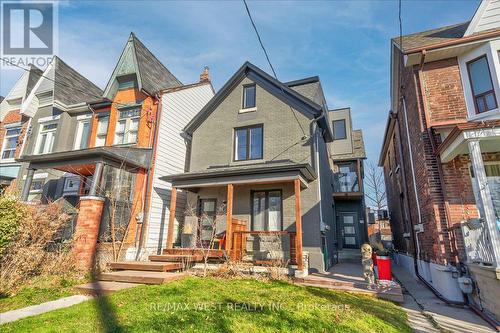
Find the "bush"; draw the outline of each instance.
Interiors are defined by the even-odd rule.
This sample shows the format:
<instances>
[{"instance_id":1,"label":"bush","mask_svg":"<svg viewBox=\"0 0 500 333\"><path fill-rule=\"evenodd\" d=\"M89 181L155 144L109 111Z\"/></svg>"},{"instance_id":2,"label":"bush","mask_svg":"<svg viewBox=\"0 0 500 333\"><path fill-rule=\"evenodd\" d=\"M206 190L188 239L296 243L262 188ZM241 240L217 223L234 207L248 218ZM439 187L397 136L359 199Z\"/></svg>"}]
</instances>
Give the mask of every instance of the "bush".
<instances>
[{"instance_id":1,"label":"bush","mask_svg":"<svg viewBox=\"0 0 500 333\"><path fill-rule=\"evenodd\" d=\"M12 197L1 195L0 198L0 254L1 256L5 249L6 248L18 229L19 221L24 218L26 212L20 204Z\"/></svg>"},{"instance_id":2,"label":"bush","mask_svg":"<svg viewBox=\"0 0 500 333\"><path fill-rule=\"evenodd\" d=\"M28 204L7 200L8 204L5 204L8 208L6 213L2 212L2 216L7 216L6 221L16 220L15 232L9 234L9 238L0 258L0 264L2 268L0 275L0 295L12 295L24 284L31 279L38 276L67 273L72 271L74 266L74 260L71 249L71 242L65 243L60 242L61 231L72 217L64 212L64 207L59 203L51 202L46 205L36 204Z\"/></svg>"}]
</instances>

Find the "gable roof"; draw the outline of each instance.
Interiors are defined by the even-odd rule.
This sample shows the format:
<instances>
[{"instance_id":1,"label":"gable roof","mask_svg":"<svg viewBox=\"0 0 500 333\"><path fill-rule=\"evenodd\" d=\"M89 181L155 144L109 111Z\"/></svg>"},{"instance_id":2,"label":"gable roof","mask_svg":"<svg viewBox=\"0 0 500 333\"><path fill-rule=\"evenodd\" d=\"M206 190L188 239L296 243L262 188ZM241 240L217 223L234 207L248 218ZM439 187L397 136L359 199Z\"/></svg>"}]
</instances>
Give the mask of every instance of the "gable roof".
<instances>
[{"instance_id":1,"label":"gable roof","mask_svg":"<svg viewBox=\"0 0 500 333\"><path fill-rule=\"evenodd\" d=\"M147 92L148 94L153 95L162 90L179 86L183 84L167 69L133 33L131 33L116 65L111 77L106 86L104 93L104 97L111 99L117 88L116 76L136 73L139 89Z\"/></svg>"},{"instance_id":2,"label":"gable roof","mask_svg":"<svg viewBox=\"0 0 500 333\"><path fill-rule=\"evenodd\" d=\"M324 108L310 99L294 90L287 85L277 80L256 66L246 61L224 85L196 116L190 121L184 129L190 136L216 108L232 90L243 78L248 77L259 84L260 86L269 91L295 109L309 113L315 117L325 116L318 120L321 127L325 129L331 139L331 130L325 114Z\"/></svg>"},{"instance_id":3,"label":"gable roof","mask_svg":"<svg viewBox=\"0 0 500 333\"><path fill-rule=\"evenodd\" d=\"M59 57L55 56L53 61L55 62L54 73L54 99L66 105L72 105L94 100L102 95L102 90L89 80L64 62Z\"/></svg>"},{"instance_id":4,"label":"gable roof","mask_svg":"<svg viewBox=\"0 0 500 333\"><path fill-rule=\"evenodd\" d=\"M392 38L393 43L398 46L404 51L411 50L409 49L423 48L430 45L442 42L445 42L454 40L458 40L463 37L466 30L470 22L464 22L462 23L456 24L424 31L406 35L402 39L402 46L401 48L400 38L396 37Z\"/></svg>"},{"instance_id":5,"label":"gable roof","mask_svg":"<svg viewBox=\"0 0 500 333\"><path fill-rule=\"evenodd\" d=\"M483 0L480 5L477 9L464 35L464 37L480 32L494 29L498 29L500 26L500 0Z\"/></svg>"},{"instance_id":6,"label":"gable roof","mask_svg":"<svg viewBox=\"0 0 500 333\"><path fill-rule=\"evenodd\" d=\"M23 103L33 88L39 80L42 75L43 71L34 65L30 64L29 66L29 70L26 70L16 82L7 95L0 102L0 120L1 122L13 106L9 105L9 101L21 99L21 104Z\"/></svg>"},{"instance_id":7,"label":"gable roof","mask_svg":"<svg viewBox=\"0 0 500 333\"><path fill-rule=\"evenodd\" d=\"M36 94L47 91L53 91L53 102L57 102L63 106L70 106L85 103L94 100L102 95L102 90L89 80L72 68L58 57L54 56L50 64L45 70L36 84L32 89L30 93L22 104L21 113L29 117L33 117L38 109L39 103L38 98Z\"/></svg>"}]
</instances>

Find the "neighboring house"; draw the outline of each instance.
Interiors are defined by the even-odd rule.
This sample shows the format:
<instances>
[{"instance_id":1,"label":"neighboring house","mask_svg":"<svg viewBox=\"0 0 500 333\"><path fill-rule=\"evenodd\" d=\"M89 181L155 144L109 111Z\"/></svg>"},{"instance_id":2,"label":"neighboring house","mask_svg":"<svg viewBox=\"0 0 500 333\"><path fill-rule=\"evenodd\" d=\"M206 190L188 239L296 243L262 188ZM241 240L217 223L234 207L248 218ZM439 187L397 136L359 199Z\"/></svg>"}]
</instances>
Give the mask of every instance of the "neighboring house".
<instances>
[{"instance_id":1,"label":"neighboring house","mask_svg":"<svg viewBox=\"0 0 500 333\"><path fill-rule=\"evenodd\" d=\"M363 138L361 130L353 130L351 112L351 108L344 108L329 111L330 117L332 122L333 134L333 142L329 144L330 148L330 157L333 163L333 193L335 212L335 218L338 226L337 233L339 256L339 260L342 260L343 256L349 257L352 252L357 255L360 254L359 250L362 244L368 241L367 232L367 223L365 220L365 212L363 179L364 175L363 164L366 157L364 146Z\"/></svg>"},{"instance_id":2,"label":"neighboring house","mask_svg":"<svg viewBox=\"0 0 500 333\"><path fill-rule=\"evenodd\" d=\"M397 262L417 274L437 292L450 301L460 302L464 300L457 278L462 275L475 280L475 288L470 299L479 309L500 320L500 299L497 294L500 289L500 232L498 226L500 212L500 1L482 1L471 22L469 22L404 36L401 42L398 36L392 40L391 98L392 104L379 162L384 168L391 224L395 247L399 252Z\"/></svg>"},{"instance_id":3,"label":"neighboring house","mask_svg":"<svg viewBox=\"0 0 500 333\"><path fill-rule=\"evenodd\" d=\"M51 166L34 168L30 163L33 159L46 157L52 163L51 154L75 149L79 149L87 144L88 130L83 124L93 116L86 102L97 98L103 93L99 88L68 65L55 55L49 66L44 70L43 74L22 104L20 114L29 119L30 124L21 155L16 161L23 162L19 174L18 185L23 191L22 196L24 200L52 200L67 194L77 194L79 186L71 169L61 169L55 170ZM28 176L30 181L25 182ZM29 183L29 187L23 185Z\"/></svg>"},{"instance_id":4,"label":"neighboring house","mask_svg":"<svg viewBox=\"0 0 500 333\"><path fill-rule=\"evenodd\" d=\"M333 264L335 237L330 163L326 144L332 141L331 124L319 78L315 77L283 84L247 61L226 83L222 88L184 129L184 137L190 141L187 172L165 176L160 178L173 184L173 193L187 192L188 200L184 214L202 217L201 230L197 230L202 242L209 244L214 222L217 235L224 234L225 248L231 256L256 262L289 259L301 272L308 267L316 271L324 271ZM170 220L166 244L170 248L176 243L184 247L181 236L174 233L174 222ZM170 205L171 214L176 213L176 203L173 199ZM182 236L194 232L184 229Z\"/></svg>"},{"instance_id":5,"label":"neighboring house","mask_svg":"<svg viewBox=\"0 0 500 333\"><path fill-rule=\"evenodd\" d=\"M39 125L33 129L32 138L19 161L24 162L27 172L26 181L23 187L23 200L30 199L39 174L44 176L43 197L53 199L63 198L80 207L75 226L76 242L74 247L78 255L79 265L87 268L93 265L95 253L105 256L113 239L120 242L120 257L135 258L139 247L149 247L151 252L157 251L159 234L164 230L166 205L170 194L168 184L157 179L156 170L178 172L184 171L186 148L180 131L214 94L206 69L201 77L202 82L184 86L144 45L132 32L103 92L93 85L82 88L82 84L91 84L86 79L76 80L77 72L72 73L72 85L63 84L65 75L59 77L55 67L54 100L58 112L49 115L45 109L27 106L27 110L33 110L33 123ZM58 99L58 89L63 90L66 95L75 90L71 95L76 100L65 102ZM45 135L53 127L53 133L50 137Z\"/></svg>"},{"instance_id":6,"label":"neighboring house","mask_svg":"<svg viewBox=\"0 0 500 333\"><path fill-rule=\"evenodd\" d=\"M20 156L30 118L21 114L21 106L28 96L35 85L42 75L42 71L34 65L29 65L29 69L25 71L4 99L2 96L0 103L0 185L2 188L11 184L12 180L16 179L19 173L20 168L20 164L14 160Z\"/></svg>"}]
</instances>

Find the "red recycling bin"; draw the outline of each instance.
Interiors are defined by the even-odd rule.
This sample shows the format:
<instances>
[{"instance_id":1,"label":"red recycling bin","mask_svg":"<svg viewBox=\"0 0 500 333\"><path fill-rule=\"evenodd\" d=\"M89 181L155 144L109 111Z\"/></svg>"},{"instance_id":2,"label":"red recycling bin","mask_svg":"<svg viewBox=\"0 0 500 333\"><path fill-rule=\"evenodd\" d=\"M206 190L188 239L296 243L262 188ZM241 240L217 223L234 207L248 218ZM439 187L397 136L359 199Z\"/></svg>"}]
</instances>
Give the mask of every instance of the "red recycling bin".
<instances>
[{"instance_id":1,"label":"red recycling bin","mask_svg":"<svg viewBox=\"0 0 500 333\"><path fill-rule=\"evenodd\" d=\"M372 253L372 257L373 265L376 266L377 266L377 256L375 252Z\"/></svg>"},{"instance_id":2,"label":"red recycling bin","mask_svg":"<svg viewBox=\"0 0 500 333\"><path fill-rule=\"evenodd\" d=\"M391 264L391 260L389 256L378 256L377 254L377 258L378 276L379 280L392 280Z\"/></svg>"}]
</instances>

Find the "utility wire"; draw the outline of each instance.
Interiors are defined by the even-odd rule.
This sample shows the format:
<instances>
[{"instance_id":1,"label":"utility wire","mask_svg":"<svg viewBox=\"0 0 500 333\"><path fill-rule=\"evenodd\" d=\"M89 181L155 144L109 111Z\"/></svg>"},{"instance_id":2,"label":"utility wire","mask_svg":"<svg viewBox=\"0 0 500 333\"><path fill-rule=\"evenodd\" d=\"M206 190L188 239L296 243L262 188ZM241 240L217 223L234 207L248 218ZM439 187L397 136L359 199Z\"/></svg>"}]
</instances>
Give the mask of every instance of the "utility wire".
<instances>
[{"instance_id":1,"label":"utility wire","mask_svg":"<svg viewBox=\"0 0 500 333\"><path fill-rule=\"evenodd\" d=\"M268 54L266 48L265 48L257 28L255 23L252 17L248 6L246 0L243 0L244 5L248 16L258 39L260 45L264 53L268 63L276 80L279 81L275 70L271 62ZM301 130L303 135L302 140L304 140L308 138L308 136L305 131L296 114L292 108L288 105L293 115ZM281 90L283 95L285 95L285 93L282 86L280 84L280 88Z\"/></svg>"},{"instance_id":2,"label":"utility wire","mask_svg":"<svg viewBox=\"0 0 500 333\"><path fill-rule=\"evenodd\" d=\"M53 82L55 84L81 92L89 95L89 91L82 90L70 85L55 80L42 74L36 74L41 77L39 78L44 78L49 80ZM1 60L10 64L11 65L21 69L25 71L30 72L31 70L29 69L16 64L5 58L1 58ZM114 104L118 107L127 107L131 105L129 105L120 103L112 101L108 101L112 104ZM103 99L103 96L99 96L92 94L90 94L91 96L101 100Z\"/></svg>"}]
</instances>

